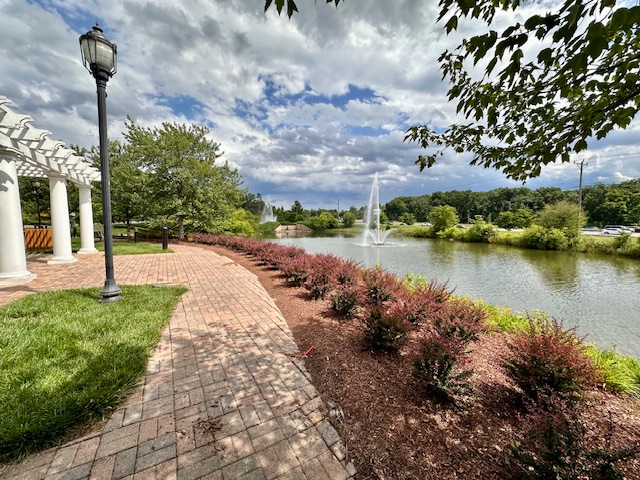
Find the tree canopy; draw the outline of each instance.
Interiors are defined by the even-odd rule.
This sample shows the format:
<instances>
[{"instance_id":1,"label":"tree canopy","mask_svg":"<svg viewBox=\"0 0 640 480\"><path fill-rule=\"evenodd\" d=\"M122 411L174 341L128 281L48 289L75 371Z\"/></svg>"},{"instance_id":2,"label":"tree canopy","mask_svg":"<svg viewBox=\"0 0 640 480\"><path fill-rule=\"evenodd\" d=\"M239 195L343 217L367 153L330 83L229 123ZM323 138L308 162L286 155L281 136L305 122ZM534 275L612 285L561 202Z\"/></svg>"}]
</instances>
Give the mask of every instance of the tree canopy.
<instances>
[{"instance_id":1,"label":"tree canopy","mask_svg":"<svg viewBox=\"0 0 640 480\"><path fill-rule=\"evenodd\" d=\"M432 223L434 231L438 232L453 226L459 222L459 219L455 208L453 206L438 206L433 208L429 216L429 221Z\"/></svg>"},{"instance_id":2,"label":"tree canopy","mask_svg":"<svg viewBox=\"0 0 640 480\"><path fill-rule=\"evenodd\" d=\"M195 125L187 126L174 123L164 122L161 127L147 128L135 124L130 118L125 124L127 131L123 134L128 142L128 154L134 158L149 177L147 184L147 213L163 221L179 228L182 239L185 227L190 230L216 231L216 224L226 221L243 202L246 193L240 189L241 178L236 170L229 168L227 164L216 165L216 160L222 155L219 144L206 138L210 131L205 127Z\"/></svg>"},{"instance_id":3,"label":"tree canopy","mask_svg":"<svg viewBox=\"0 0 640 480\"><path fill-rule=\"evenodd\" d=\"M448 148L457 153L471 152L471 165L496 168L511 178L522 181L539 175L543 166L557 161L568 162L572 154L584 151L594 139L603 139L615 129L625 129L640 108L640 5L618 5L615 0L568 0L542 4L512 0L440 0L439 18L448 34L461 28L468 21L484 23L488 32L465 39L454 51L445 51L440 58L443 79L450 81L449 100L457 103L457 110L465 119L449 126L442 132L432 125L413 126L404 139L435 150L418 158L420 170L431 167ZM523 14L511 15L512 23L499 31L495 25L505 18L503 11ZM286 0L289 18L297 9L294 0ZM275 0L278 11L282 11L285 0ZM273 0L266 0L265 10L271 6Z\"/></svg>"},{"instance_id":4,"label":"tree canopy","mask_svg":"<svg viewBox=\"0 0 640 480\"><path fill-rule=\"evenodd\" d=\"M421 169L432 166L447 148L474 154L471 164L500 169L509 177L522 180L539 175L543 166L556 161L569 162L571 154L587 149L589 140L605 138L614 128L626 128L640 108L640 85L638 81L640 61L640 6L617 7L615 0L566 0L542 15L535 13L521 22L516 22L499 32L491 29L487 33L466 39L453 52L445 51L440 58L443 75L452 84L447 97L457 103L457 109L468 121L450 125L442 134L427 125L410 128L406 138L425 147L437 147L435 152L417 159ZM522 8L520 0L441 0L440 17L448 33L459 28L459 20L466 18L482 21L490 28L499 10L515 10ZM474 66L482 60L487 61L482 78L476 80L467 67L471 62Z\"/></svg>"}]
</instances>

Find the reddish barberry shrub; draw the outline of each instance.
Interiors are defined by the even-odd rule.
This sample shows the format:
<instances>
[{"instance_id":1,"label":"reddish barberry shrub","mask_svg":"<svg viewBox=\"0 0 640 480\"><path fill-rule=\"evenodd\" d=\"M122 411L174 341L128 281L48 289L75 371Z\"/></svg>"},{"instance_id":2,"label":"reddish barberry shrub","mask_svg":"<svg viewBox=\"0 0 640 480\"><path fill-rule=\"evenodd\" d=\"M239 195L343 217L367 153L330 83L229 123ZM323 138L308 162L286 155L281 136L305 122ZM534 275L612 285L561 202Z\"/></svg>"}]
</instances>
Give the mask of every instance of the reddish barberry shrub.
<instances>
[{"instance_id":1,"label":"reddish barberry shrub","mask_svg":"<svg viewBox=\"0 0 640 480\"><path fill-rule=\"evenodd\" d=\"M431 303L435 305L436 307L445 304L451 298L452 292L448 288L448 282L439 283L436 279L432 279L427 282L423 277L416 277L408 274L404 282L408 291L415 295L419 295L426 298Z\"/></svg>"},{"instance_id":2,"label":"reddish barberry shrub","mask_svg":"<svg viewBox=\"0 0 640 480\"><path fill-rule=\"evenodd\" d=\"M362 276L361 270L359 262L351 259L347 260L341 260L337 265L336 276L336 281L341 285L356 285L359 281Z\"/></svg>"},{"instance_id":3,"label":"reddish barberry shrub","mask_svg":"<svg viewBox=\"0 0 640 480\"><path fill-rule=\"evenodd\" d=\"M259 264L271 267L271 261L273 256L277 254L277 246L267 242L264 242L259 245L251 246L252 247L247 246L248 253L252 256L257 260Z\"/></svg>"},{"instance_id":4,"label":"reddish barberry shrub","mask_svg":"<svg viewBox=\"0 0 640 480\"><path fill-rule=\"evenodd\" d=\"M485 323L488 316L487 312L482 308L464 300L450 300L439 309L433 312L431 316L431 323L436 332L444 337L451 338L457 338L465 344L476 340L479 334L485 331Z\"/></svg>"},{"instance_id":5,"label":"reddish barberry shrub","mask_svg":"<svg viewBox=\"0 0 640 480\"><path fill-rule=\"evenodd\" d=\"M599 382L599 376L585 350L583 339L576 336L576 328L563 330L561 322L554 318L539 317L535 320L528 315L528 327L526 331L513 334L507 343L509 352L503 360L502 365L506 373L522 390L526 396L534 401L543 402L552 394L557 396L562 400L573 404L581 398L585 389Z\"/></svg>"},{"instance_id":6,"label":"reddish barberry shrub","mask_svg":"<svg viewBox=\"0 0 640 480\"><path fill-rule=\"evenodd\" d=\"M279 247L274 253L271 260L272 266L277 269L281 270L282 265L290 259L302 255L307 255L304 249L300 247L294 246L284 246L273 244Z\"/></svg>"},{"instance_id":7,"label":"reddish barberry shrub","mask_svg":"<svg viewBox=\"0 0 640 480\"><path fill-rule=\"evenodd\" d=\"M410 324L417 325L423 323L429 319L434 313L438 307L433 303L431 298L421 295L420 292L414 290L400 289L397 294L394 301L397 309L402 311L405 318Z\"/></svg>"},{"instance_id":8,"label":"reddish barberry shrub","mask_svg":"<svg viewBox=\"0 0 640 480\"><path fill-rule=\"evenodd\" d=\"M456 398L472 393L468 381L474 370L465 368L466 359L465 354L465 342L455 337L445 337L433 331L420 341L419 352L414 361L413 375L428 392L453 402Z\"/></svg>"},{"instance_id":9,"label":"reddish barberry shrub","mask_svg":"<svg viewBox=\"0 0 640 480\"><path fill-rule=\"evenodd\" d=\"M357 315L359 307L362 303L362 295L361 288L356 284L347 283L338 285L331 293L330 300L331 309L336 313L346 319L350 319Z\"/></svg>"},{"instance_id":10,"label":"reddish barberry shrub","mask_svg":"<svg viewBox=\"0 0 640 480\"><path fill-rule=\"evenodd\" d=\"M304 284L305 288L309 291L314 299L323 299L327 293L333 289L335 281L335 273L338 266L343 262L337 257L330 254L317 254L311 256L309 264L307 277Z\"/></svg>"},{"instance_id":11,"label":"reddish barberry shrub","mask_svg":"<svg viewBox=\"0 0 640 480\"><path fill-rule=\"evenodd\" d=\"M365 307L365 333L364 338L365 342L369 347L374 349L396 351L402 347L406 341L407 335L411 329L411 325L403 316L401 311L392 304L384 306L367 304Z\"/></svg>"},{"instance_id":12,"label":"reddish barberry shrub","mask_svg":"<svg viewBox=\"0 0 640 480\"><path fill-rule=\"evenodd\" d=\"M588 444L587 429L581 418L581 411L553 392L547 390L543 405L529 402L527 414L520 417L522 432L512 444L511 455L518 472L514 478L533 480L560 479L591 479L608 480L625 478L617 465L628 459L636 457L640 454L640 446L612 447L611 442L614 426L610 415L605 447L600 449L595 449Z\"/></svg>"},{"instance_id":13,"label":"reddish barberry shrub","mask_svg":"<svg viewBox=\"0 0 640 480\"><path fill-rule=\"evenodd\" d=\"M309 272L310 256L311 255L306 254L300 255L286 259L282 264L280 268L281 271L287 280L291 285L296 287L303 286L307 278Z\"/></svg>"},{"instance_id":14,"label":"reddish barberry shrub","mask_svg":"<svg viewBox=\"0 0 640 480\"><path fill-rule=\"evenodd\" d=\"M390 301L397 297L402 289L404 288L396 276L378 268L368 269L363 271L362 275L364 286L364 301L369 305L380 307L386 302Z\"/></svg>"}]
</instances>

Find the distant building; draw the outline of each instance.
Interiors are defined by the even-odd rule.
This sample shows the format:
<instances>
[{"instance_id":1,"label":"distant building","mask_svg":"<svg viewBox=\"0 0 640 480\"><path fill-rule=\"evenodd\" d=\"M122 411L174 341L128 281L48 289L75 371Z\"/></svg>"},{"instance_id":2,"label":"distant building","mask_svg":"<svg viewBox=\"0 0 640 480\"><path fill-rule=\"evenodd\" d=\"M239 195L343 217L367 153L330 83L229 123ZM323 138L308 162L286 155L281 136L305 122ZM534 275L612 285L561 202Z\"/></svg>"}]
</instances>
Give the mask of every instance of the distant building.
<instances>
[{"instance_id":1,"label":"distant building","mask_svg":"<svg viewBox=\"0 0 640 480\"><path fill-rule=\"evenodd\" d=\"M294 225L280 225L275 229L275 233L279 236L290 236L304 234L312 233L313 231L312 229L303 224L298 223Z\"/></svg>"}]
</instances>

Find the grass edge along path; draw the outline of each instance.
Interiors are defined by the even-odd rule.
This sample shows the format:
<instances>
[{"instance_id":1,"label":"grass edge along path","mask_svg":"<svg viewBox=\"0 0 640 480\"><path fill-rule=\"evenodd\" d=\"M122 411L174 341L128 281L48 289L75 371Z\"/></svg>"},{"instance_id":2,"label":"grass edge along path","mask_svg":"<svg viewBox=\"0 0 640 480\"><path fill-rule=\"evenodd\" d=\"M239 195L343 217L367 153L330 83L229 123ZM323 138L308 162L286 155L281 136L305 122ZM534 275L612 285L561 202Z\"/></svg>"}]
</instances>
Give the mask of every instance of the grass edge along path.
<instances>
[{"instance_id":1,"label":"grass edge along path","mask_svg":"<svg viewBox=\"0 0 640 480\"><path fill-rule=\"evenodd\" d=\"M149 359L181 296L187 289L183 287L158 288L147 286L122 286L124 300L108 304L99 304L99 288L81 289L35 293L0 307L0 462L9 462L57 444L76 429L88 422L108 416L132 390L143 376Z\"/></svg>"}]
</instances>

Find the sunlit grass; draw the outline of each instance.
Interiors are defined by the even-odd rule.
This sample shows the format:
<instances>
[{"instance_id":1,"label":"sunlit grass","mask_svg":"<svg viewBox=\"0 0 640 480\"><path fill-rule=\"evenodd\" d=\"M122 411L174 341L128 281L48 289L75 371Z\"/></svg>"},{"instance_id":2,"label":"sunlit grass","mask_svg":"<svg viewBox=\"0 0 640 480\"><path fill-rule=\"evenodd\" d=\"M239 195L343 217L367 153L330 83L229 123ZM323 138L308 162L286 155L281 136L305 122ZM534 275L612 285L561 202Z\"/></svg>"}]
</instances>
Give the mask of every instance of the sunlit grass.
<instances>
[{"instance_id":1,"label":"sunlit grass","mask_svg":"<svg viewBox=\"0 0 640 480\"><path fill-rule=\"evenodd\" d=\"M127 241L115 240L113 243L113 254L116 255L152 254L157 253L173 253L172 249L163 250L161 244L142 242L136 243L132 241ZM72 249L74 252L79 250L81 246L79 238L72 238ZM96 242L95 247L100 251L104 251L104 242Z\"/></svg>"},{"instance_id":2,"label":"sunlit grass","mask_svg":"<svg viewBox=\"0 0 640 480\"><path fill-rule=\"evenodd\" d=\"M588 355L590 356L595 366L603 375L603 381L604 387L617 391L625 392L640 398L640 361L635 358L622 356L612 350L603 350L593 347L587 350Z\"/></svg>"},{"instance_id":3,"label":"sunlit grass","mask_svg":"<svg viewBox=\"0 0 640 480\"><path fill-rule=\"evenodd\" d=\"M123 300L107 304L97 303L100 297L98 288L36 293L0 307L0 440L0 461L8 461L56 444L78 426L90 420L106 416L115 409L142 377L148 360L180 297L187 290L183 287L157 288L150 286L122 286Z\"/></svg>"}]
</instances>

